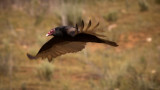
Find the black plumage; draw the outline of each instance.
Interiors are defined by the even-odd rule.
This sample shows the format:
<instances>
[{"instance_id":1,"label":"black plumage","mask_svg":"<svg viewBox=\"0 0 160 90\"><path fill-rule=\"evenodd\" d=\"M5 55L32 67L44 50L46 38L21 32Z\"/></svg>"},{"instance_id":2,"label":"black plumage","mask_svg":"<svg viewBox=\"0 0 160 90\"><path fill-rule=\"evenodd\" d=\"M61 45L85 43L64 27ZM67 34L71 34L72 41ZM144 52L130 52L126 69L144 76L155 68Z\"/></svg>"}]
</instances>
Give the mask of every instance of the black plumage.
<instances>
[{"instance_id":1,"label":"black plumage","mask_svg":"<svg viewBox=\"0 0 160 90\"><path fill-rule=\"evenodd\" d=\"M46 36L55 36L49 40L49 41L44 44L36 55L37 56L33 56L29 54L27 54L27 55L29 59L46 58L50 61L54 58L61 55L68 53L71 53L80 51L84 48L85 48L86 43L89 42L102 43L110 45L115 47L118 46L115 42L98 38L97 36L103 36L95 33L95 28L98 27L99 23L93 27L94 28L89 29L91 26L91 21L89 21L89 23L85 29L84 28L84 24L83 20L82 23L80 27L79 28L77 24L76 23L76 27L68 26L63 26L57 27L51 30Z\"/></svg>"}]
</instances>

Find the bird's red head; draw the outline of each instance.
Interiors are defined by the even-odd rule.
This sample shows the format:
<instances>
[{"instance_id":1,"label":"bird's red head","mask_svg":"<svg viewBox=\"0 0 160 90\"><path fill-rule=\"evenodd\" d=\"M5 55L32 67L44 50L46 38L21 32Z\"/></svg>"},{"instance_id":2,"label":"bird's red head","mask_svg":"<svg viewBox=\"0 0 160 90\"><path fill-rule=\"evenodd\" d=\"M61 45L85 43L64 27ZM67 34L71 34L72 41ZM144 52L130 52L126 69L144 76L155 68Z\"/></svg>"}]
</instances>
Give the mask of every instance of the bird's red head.
<instances>
[{"instance_id":1,"label":"bird's red head","mask_svg":"<svg viewBox=\"0 0 160 90\"><path fill-rule=\"evenodd\" d=\"M56 29L51 29L46 35L46 36L50 36L54 34L55 30Z\"/></svg>"}]
</instances>

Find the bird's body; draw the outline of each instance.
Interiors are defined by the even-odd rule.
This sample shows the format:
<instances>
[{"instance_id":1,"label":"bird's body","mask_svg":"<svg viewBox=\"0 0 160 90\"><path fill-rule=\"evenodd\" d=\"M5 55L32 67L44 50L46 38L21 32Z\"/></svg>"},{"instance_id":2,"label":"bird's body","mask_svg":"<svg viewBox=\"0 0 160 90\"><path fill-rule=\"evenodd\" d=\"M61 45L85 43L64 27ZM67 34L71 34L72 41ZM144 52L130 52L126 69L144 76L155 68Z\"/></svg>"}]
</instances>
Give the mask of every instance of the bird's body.
<instances>
[{"instance_id":1,"label":"bird's body","mask_svg":"<svg viewBox=\"0 0 160 90\"><path fill-rule=\"evenodd\" d=\"M56 27L55 29L55 33L53 35L56 37L61 37L72 36L72 37L76 35L76 28L75 27L67 26L59 26L61 27Z\"/></svg>"},{"instance_id":2,"label":"bird's body","mask_svg":"<svg viewBox=\"0 0 160 90\"><path fill-rule=\"evenodd\" d=\"M36 59L41 57L42 58L48 58L49 61L56 57L67 53L71 53L75 52L80 51L84 48L85 48L86 43L89 42L101 43L108 44L112 46L119 46L116 43L108 40L104 40L97 37L99 35L92 31L87 29L89 29L91 25L91 20L85 30L83 30L84 26L84 22L82 20L82 25L79 30L78 25L75 26L77 27L67 26L63 26L57 27L51 30L46 36L50 36L53 35L54 37L52 38L47 42L43 45L39 51L36 56L33 56L29 54L26 55L31 59ZM99 23L93 28L94 30L99 24Z\"/></svg>"}]
</instances>

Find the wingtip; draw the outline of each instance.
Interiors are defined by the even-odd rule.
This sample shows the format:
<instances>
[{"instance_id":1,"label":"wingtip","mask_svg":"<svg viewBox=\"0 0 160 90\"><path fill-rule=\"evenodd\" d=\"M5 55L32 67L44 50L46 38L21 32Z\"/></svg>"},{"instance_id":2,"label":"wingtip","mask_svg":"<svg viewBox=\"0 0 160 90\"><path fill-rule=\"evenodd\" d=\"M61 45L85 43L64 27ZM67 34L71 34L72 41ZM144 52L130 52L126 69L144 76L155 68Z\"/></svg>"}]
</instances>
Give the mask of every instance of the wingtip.
<instances>
[{"instance_id":1,"label":"wingtip","mask_svg":"<svg viewBox=\"0 0 160 90\"><path fill-rule=\"evenodd\" d=\"M89 23L91 23L91 20L89 20Z\"/></svg>"},{"instance_id":2,"label":"wingtip","mask_svg":"<svg viewBox=\"0 0 160 90\"><path fill-rule=\"evenodd\" d=\"M116 47L120 46L118 44L114 42L113 44L112 42L112 46Z\"/></svg>"},{"instance_id":3,"label":"wingtip","mask_svg":"<svg viewBox=\"0 0 160 90\"><path fill-rule=\"evenodd\" d=\"M78 24L76 24L76 28L78 31Z\"/></svg>"},{"instance_id":4,"label":"wingtip","mask_svg":"<svg viewBox=\"0 0 160 90\"><path fill-rule=\"evenodd\" d=\"M116 47L120 46L115 42L105 40L105 43L112 46Z\"/></svg>"},{"instance_id":5,"label":"wingtip","mask_svg":"<svg viewBox=\"0 0 160 90\"><path fill-rule=\"evenodd\" d=\"M82 19L81 23L84 27L84 21Z\"/></svg>"},{"instance_id":6,"label":"wingtip","mask_svg":"<svg viewBox=\"0 0 160 90\"><path fill-rule=\"evenodd\" d=\"M27 52L27 57L31 60L36 59L36 57L31 55L28 53Z\"/></svg>"},{"instance_id":7,"label":"wingtip","mask_svg":"<svg viewBox=\"0 0 160 90\"><path fill-rule=\"evenodd\" d=\"M115 47L118 47L120 45L116 44L115 43Z\"/></svg>"},{"instance_id":8,"label":"wingtip","mask_svg":"<svg viewBox=\"0 0 160 90\"><path fill-rule=\"evenodd\" d=\"M99 26L100 22L99 23L98 21L97 26Z\"/></svg>"},{"instance_id":9,"label":"wingtip","mask_svg":"<svg viewBox=\"0 0 160 90\"><path fill-rule=\"evenodd\" d=\"M108 42L107 43L112 46L116 47L120 46L115 42L110 41Z\"/></svg>"}]
</instances>

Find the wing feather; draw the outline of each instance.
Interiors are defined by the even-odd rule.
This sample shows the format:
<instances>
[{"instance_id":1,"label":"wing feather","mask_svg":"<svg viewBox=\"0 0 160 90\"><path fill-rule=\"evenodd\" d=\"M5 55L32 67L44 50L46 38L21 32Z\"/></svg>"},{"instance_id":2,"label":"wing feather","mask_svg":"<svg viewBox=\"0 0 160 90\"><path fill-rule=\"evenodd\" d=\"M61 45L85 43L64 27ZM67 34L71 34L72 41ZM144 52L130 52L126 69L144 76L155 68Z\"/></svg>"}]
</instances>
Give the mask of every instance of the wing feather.
<instances>
[{"instance_id":1,"label":"wing feather","mask_svg":"<svg viewBox=\"0 0 160 90\"><path fill-rule=\"evenodd\" d=\"M83 31L88 31L89 27L90 29L91 24L91 20L90 20L85 30Z\"/></svg>"},{"instance_id":2,"label":"wing feather","mask_svg":"<svg viewBox=\"0 0 160 90\"><path fill-rule=\"evenodd\" d=\"M84 27L84 21L82 19L80 30L80 32L82 32Z\"/></svg>"}]
</instances>

